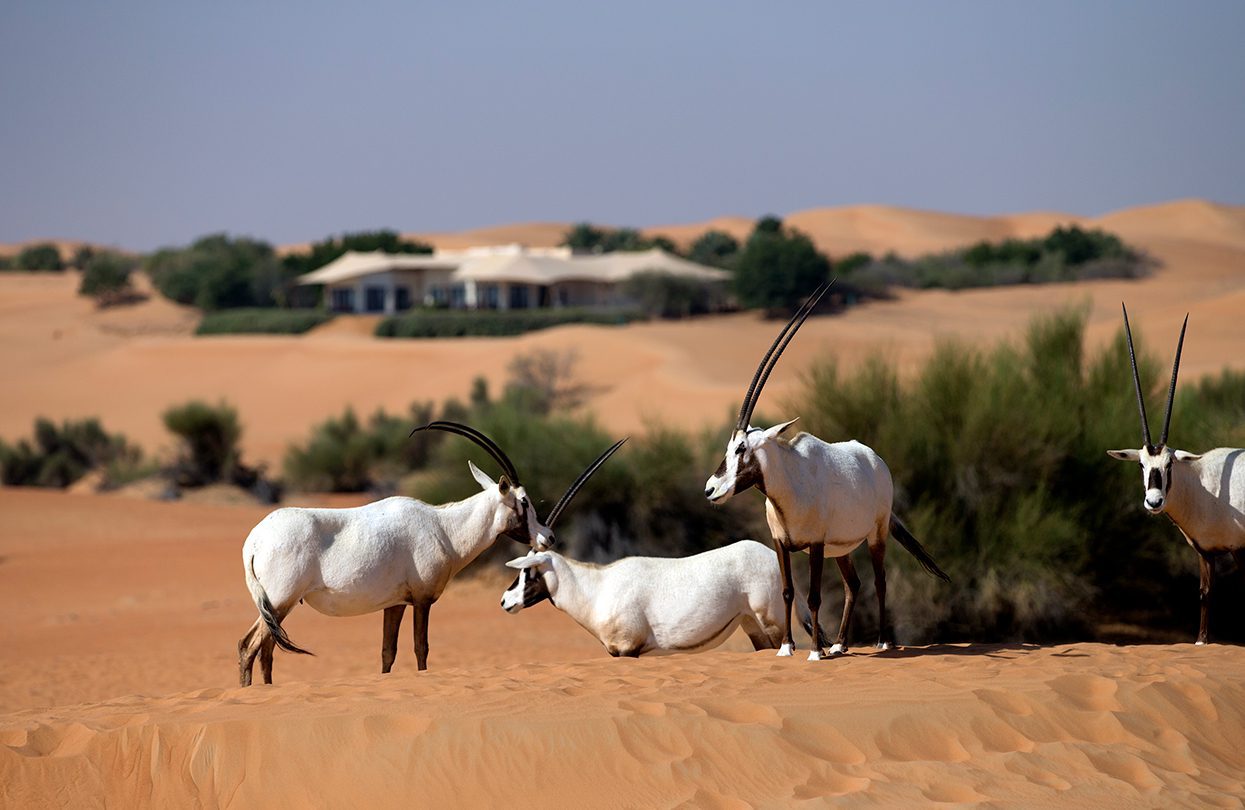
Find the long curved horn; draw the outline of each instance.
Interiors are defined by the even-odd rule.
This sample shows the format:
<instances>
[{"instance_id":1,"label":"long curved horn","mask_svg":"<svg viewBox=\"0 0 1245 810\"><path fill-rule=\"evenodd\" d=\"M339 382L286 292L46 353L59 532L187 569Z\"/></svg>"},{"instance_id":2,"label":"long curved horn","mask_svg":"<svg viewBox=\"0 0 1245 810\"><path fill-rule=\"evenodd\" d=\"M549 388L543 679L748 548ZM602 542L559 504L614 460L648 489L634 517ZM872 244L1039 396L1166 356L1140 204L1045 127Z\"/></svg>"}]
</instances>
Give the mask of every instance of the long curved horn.
<instances>
[{"instance_id":1,"label":"long curved horn","mask_svg":"<svg viewBox=\"0 0 1245 810\"><path fill-rule=\"evenodd\" d=\"M545 525L552 528L563 510L569 505L580 489L596 471L607 460L628 440L624 437L606 450L590 465L566 491L547 516Z\"/></svg>"},{"instance_id":2,"label":"long curved horn","mask_svg":"<svg viewBox=\"0 0 1245 810\"><path fill-rule=\"evenodd\" d=\"M1166 446L1172 413L1178 373L1184 337L1189 317L1186 313L1180 336L1173 366L1172 374L1166 406L1165 419L1159 445L1161 447Z\"/></svg>"},{"instance_id":3,"label":"long curved horn","mask_svg":"<svg viewBox=\"0 0 1245 810\"><path fill-rule=\"evenodd\" d=\"M455 422L438 420L413 429L408 437L413 437L416 432L432 429L453 433L469 439L487 451L501 467L512 483L517 486L520 482L513 464L503 451L488 437L479 431L467 425Z\"/></svg>"},{"instance_id":4,"label":"long curved horn","mask_svg":"<svg viewBox=\"0 0 1245 810\"><path fill-rule=\"evenodd\" d=\"M763 359L753 379L740 414L738 430L746 429L754 412L756 403L770 374L787 346L824 295L837 279L833 279L818 288L782 331Z\"/></svg>"},{"instance_id":5,"label":"long curved horn","mask_svg":"<svg viewBox=\"0 0 1245 810\"><path fill-rule=\"evenodd\" d=\"M1147 450L1153 447L1151 440L1140 379L1126 307L1122 302L1122 308L1128 348L1136 394L1139 411L1141 419L1144 443Z\"/></svg>"}]
</instances>

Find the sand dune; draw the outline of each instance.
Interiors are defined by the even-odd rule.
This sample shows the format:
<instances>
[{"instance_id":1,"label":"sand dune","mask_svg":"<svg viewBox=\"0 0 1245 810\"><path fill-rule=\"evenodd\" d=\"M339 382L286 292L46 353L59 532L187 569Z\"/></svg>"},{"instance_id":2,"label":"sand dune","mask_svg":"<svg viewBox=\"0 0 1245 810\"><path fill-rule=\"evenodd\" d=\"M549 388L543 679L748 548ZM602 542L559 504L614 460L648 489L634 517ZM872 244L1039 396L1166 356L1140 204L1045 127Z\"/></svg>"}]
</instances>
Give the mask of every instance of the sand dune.
<instances>
[{"instance_id":1,"label":"sand dune","mask_svg":"<svg viewBox=\"0 0 1245 810\"><path fill-rule=\"evenodd\" d=\"M417 674L405 642L392 675L378 676L379 616L332 620L301 607L286 622L292 637L319 653L315 658L278 654L275 686L237 689L234 644L253 616L240 572L240 540L263 509L160 503L0 488L0 649L0 804L7 806L549 806L783 806L830 799L895 806L944 802L1001 806L1237 806L1245 786L1245 649L1235 647L1070 645L1057 647L959 645L860 653L819 664L754 652L738 637L711 654L634 660L609 658L587 634L547 604L510 617L497 606L502 583L479 580L456 584L432 611L431 670Z\"/></svg>"}]
</instances>

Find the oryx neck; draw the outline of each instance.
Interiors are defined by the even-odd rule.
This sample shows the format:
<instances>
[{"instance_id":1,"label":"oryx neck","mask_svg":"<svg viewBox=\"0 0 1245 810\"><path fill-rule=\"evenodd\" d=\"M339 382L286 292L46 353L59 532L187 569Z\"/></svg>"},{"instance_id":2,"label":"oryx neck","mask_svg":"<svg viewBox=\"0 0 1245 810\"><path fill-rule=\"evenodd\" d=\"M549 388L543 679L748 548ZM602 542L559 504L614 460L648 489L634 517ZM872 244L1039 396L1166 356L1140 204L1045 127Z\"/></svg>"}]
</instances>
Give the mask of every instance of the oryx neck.
<instances>
[{"instance_id":1,"label":"oryx neck","mask_svg":"<svg viewBox=\"0 0 1245 810\"><path fill-rule=\"evenodd\" d=\"M494 524L499 504L495 492L481 491L465 499L436 507L445 536L449 543L449 550L456 559L456 570L460 570L494 542L500 532Z\"/></svg>"}]
</instances>

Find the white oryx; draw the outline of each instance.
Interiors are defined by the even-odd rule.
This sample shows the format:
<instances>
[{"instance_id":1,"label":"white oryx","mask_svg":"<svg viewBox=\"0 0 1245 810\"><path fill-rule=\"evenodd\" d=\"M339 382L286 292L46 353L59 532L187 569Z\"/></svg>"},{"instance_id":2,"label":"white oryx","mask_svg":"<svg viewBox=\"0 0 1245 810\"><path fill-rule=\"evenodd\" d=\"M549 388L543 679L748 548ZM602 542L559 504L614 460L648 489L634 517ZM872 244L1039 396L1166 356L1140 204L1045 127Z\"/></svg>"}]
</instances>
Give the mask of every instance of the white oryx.
<instances>
[{"instance_id":1,"label":"white oryx","mask_svg":"<svg viewBox=\"0 0 1245 810\"><path fill-rule=\"evenodd\" d=\"M501 607L512 614L547 599L597 638L611 655L635 657L648 653L696 652L718 647L741 625L757 650L777 648L781 642L783 606L780 581L775 572L776 552L755 541L746 540L686 558L629 557L604 566L571 560L554 551L533 551L506 564L521 571L501 597ZM550 528L587 479L622 445L624 439L608 449L583 472L546 518ZM799 600L800 616L806 630L811 630L811 616L803 599Z\"/></svg>"},{"instance_id":2,"label":"white oryx","mask_svg":"<svg viewBox=\"0 0 1245 810\"><path fill-rule=\"evenodd\" d=\"M1115 458L1140 464L1144 489L1144 508L1152 514L1166 513L1200 557L1200 621L1196 644L1207 644L1210 601L1215 576L1214 555L1230 551L1240 571L1245 571L1245 448L1218 448L1199 454L1169 448L1167 443L1182 348L1188 319L1186 314L1175 355L1162 432L1157 446L1152 444L1126 308L1122 310L1142 428L1143 445L1138 449L1109 450L1108 454Z\"/></svg>"},{"instance_id":3,"label":"white oryx","mask_svg":"<svg viewBox=\"0 0 1245 810\"><path fill-rule=\"evenodd\" d=\"M848 554L867 541L874 572L879 612L879 649L890 648L893 636L885 606L885 542L890 532L933 575L950 580L892 511L893 481L887 465L872 449L854 440L830 444L804 431L788 439L783 436L796 419L762 430L748 425L760 394L779 357L831 284L825 284L816 291L781 331L759 365L746 394L721 465L706 483L705 495L712 503L720 503L754 486L765 495L767 520L778 552L785 606L785 634L779 656L790 656L794 648L790 618L794 594L790 564L790 551L808 549L810 556L810 584L807 603L812 614L812 634L814 639L821 639L818 614L821 600L820 583L824 556L835 557L845 585L844 609L838 637L830 651L831 655L846 651L848 627L860 582ZM822 658L822 647L818 641L809 656L809 661Z\"/></svg>"},{"instance_id":4,"label":"white oryx","mask_svg":"<svg viewBox=\"0 0 1245 810\"><path fill-rule=\"evenodd\" d=\"M382 672L389 672L396 654L397 635L404 608L409 603L415 607L415 648L419 671L427 668L429 610L453 577L503 534L540 549L552 545L553 533L541 523L511 463L497 445L472 427L438 420L415 430L438 429L467 437L488 451L505 473L495 482L469 461L469 468L482 491L464 500L436 507L408 497L393 497L356 508L281 508L269 514L247 535L242 554L246 583L260 615L238 645L241 686L251 685L254 658L259 654L264 683L271 683L274 645L295 653L311 654L291 642L280 624L299 601L328 616L351 616L385 610Z\"/></svg>"},{"instance_id":5,"label":"white oryx","mask_svg":"<svg viewBox=\"0 0 1245 810\"><path fill-rule=\"evenodd\" d=\"M698 652L720 646L741 624L756 650L778 648L782 640L784 607L781 582L775 572L776 552L753 540L745 540L686 558L628 557L604 566L575 561L553 551L533 552L506 564L521 571L516 581L502 594L501 607L512 614L547 599L601 642L610 655L636 657L650 653ZM812 633L810 610L801 596L797 603L804 629Z\"/></svg>"}]
</instances>

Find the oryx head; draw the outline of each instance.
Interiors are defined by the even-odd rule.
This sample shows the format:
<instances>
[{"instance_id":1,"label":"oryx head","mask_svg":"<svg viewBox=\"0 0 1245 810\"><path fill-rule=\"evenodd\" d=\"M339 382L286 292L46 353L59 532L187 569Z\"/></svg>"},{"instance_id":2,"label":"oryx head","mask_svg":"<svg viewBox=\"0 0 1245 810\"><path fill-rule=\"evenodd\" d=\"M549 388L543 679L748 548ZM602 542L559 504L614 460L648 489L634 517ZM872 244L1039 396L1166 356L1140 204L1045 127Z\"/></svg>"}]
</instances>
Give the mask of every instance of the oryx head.
<instances>
[{"instance_id":1,"label":"oryx head","mask_svg":"<svg viewBox=\"0 0 1245 810\"><path fill-rule=\"evenodd\" d=\"M831 281L818 288L780 332L758 366L744 399L735 427L727 443L725 455L717 470L706 482L705 495L711 502L720 503L753 486L764 487L760 458L766 445L774 440L797 420L792 420L766 429L752 428L749 423L757 401L770 374L786 347L833 282Z\"/></svg>"},{"instance_id":2,"label":"oryx head","mask_svg":"<svg viewBox=\"0 0 1245 810\"><path fill-rule=\"evenodd\" d=\"M516 613L526 607L530 607L551 596L551 590L556 590L556 576L551 565L552 555L543 550L529 552L527 556L508 561L506 566L520 570L518 577L502 594L501 607L511 613ZM606 460L626 442L626 437L607 449L591 464L587 467L567 490L548 515L547 524L551 527L587 481Z\"/></svg>"},{"instance_id":3,"label":"oryx head","mask_svg":"<svg viewBox=\"0 0 1245 810\"><path fill-rule=\"evenodd\" d=\"M1175 356L1167 401L1162 433L1158 445L1152 443L1127 312L1124 307L1124 323L1134 383L1141 420L1143 444L1139 449L1108 450L1108 454L1113 458L1140 463L1144 488L1144 506L1152 515L1163 512L1172 483L1172 469L1174 464L1199 459L1199 455L1168 447L1167 442L1183 342L1188 319L1187 314L1183 324Z\"/></svg>"},{"instance_id":4,"label":"oryx head","mask_svg":"<svg viewBox=\"0 0 1245 810\"><path fill-rule=\"evenodd\" d=\"M491 439L472 427L455 422L445 421L435 421L414 429L411 433L431 429L454 433L469 439L487 451L503 470L503 474L495 481L469 461L469 470L484 492L494 491L497 497L499 534L539 550L552 548L556 540L551 529L540 521L536 511L519 479L512 462Z\"/></svg>"}]
</instances>

